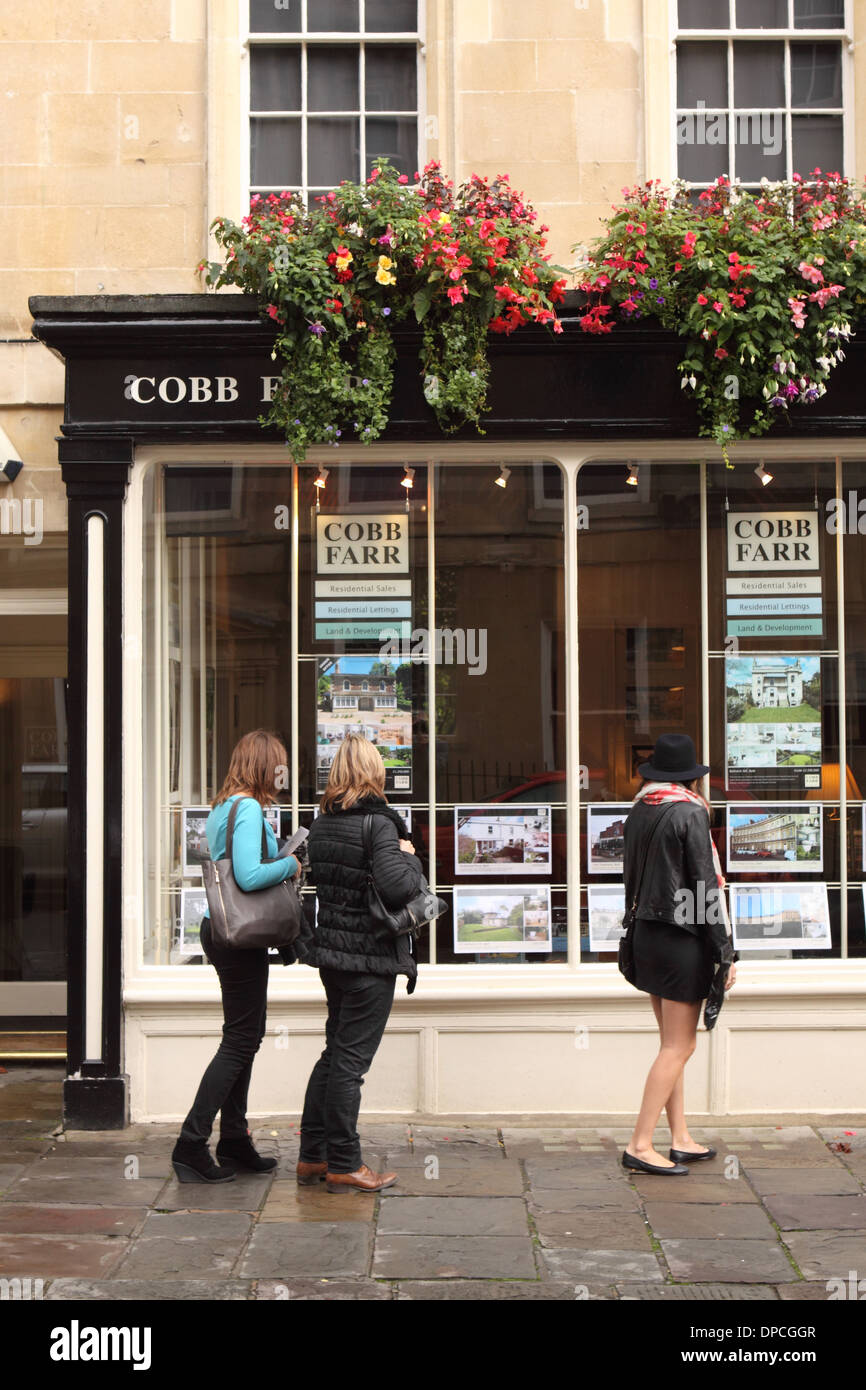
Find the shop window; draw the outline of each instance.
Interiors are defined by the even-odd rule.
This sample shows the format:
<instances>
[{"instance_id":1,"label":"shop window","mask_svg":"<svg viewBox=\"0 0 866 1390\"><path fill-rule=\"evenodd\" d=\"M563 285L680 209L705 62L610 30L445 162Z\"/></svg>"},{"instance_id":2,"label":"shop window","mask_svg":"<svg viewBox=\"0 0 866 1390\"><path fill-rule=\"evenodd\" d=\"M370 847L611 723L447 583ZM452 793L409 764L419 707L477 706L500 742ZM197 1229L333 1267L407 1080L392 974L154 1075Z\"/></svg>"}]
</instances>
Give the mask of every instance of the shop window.
<instances>
[{"instance_id":1,"label":"shop window","mask_svg":"<svg viewBox=\"0 0 866 1390\"><path fill-rule=\"evenodd\" d=\"M295 189L306 194L323 193L343 180L362 181L375 159L386 156L399 171L411 177L418 166L418 77L419 47L417 3L413 0L344 0L291 0L278 7L273 0L250 0L250 192L264 193Z\"/></svg>"},{"instance_id":2,"label":"shop window","mask_svg":"<svg viewBox=\"0 0 866 1390\"><path fill-rule=\"evenodd\" d=\"M845 172L844 122L846 66L843 54L844 0L678 0L676 50L676 113L677 175L701 189L723 174L751 188L759 187L761 179L789 179L794 172L806 175L815 169Z\"/></svg>"}]
</instances>

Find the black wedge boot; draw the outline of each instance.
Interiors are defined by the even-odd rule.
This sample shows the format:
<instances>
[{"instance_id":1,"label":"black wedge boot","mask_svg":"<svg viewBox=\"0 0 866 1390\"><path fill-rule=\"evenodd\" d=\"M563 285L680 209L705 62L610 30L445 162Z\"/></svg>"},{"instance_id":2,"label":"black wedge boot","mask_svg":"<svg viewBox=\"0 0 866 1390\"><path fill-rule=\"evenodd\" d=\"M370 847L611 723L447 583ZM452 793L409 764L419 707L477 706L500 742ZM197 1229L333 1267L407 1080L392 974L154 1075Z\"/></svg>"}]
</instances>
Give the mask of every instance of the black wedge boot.
<instances>
[{"instance_id":1,"label":"black wedge boot","mask_svg":"<svg viewBox=\"0 0 866 1390\"><path fill-rule=\"evenodd\" d=\"M233 1166L222 1166L213 1162L206 1141L187 1141L180 1139L175 1144L171 1160L178 1181L182 1183L199 1182L227 1182L235 1179L236 1175Z\"/></svg>"},{"instance_id":2,"label":"black wedge boot","mask_svg":"<svg viewBox=\"0 0 866 1390\"><path fill-rule=\"evenodd\" d=\"M228 1160L233 1166L247 1169L256 1172L269 1172L277 1166L277 1159L260 1155L255 1148L248 1131L246 1135L232 1138L220 1138L216 1151L218 1160Z\"/></svg>"}]
</instances>

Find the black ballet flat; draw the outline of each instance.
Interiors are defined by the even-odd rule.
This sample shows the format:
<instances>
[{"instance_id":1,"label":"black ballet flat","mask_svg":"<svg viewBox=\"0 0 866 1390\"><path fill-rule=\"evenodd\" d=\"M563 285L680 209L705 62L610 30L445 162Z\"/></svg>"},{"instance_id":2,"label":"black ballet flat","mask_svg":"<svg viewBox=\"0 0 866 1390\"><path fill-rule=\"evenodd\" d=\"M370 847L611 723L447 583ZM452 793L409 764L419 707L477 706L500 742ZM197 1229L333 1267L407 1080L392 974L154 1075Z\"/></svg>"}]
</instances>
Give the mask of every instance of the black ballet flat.
<instances>
[{"instance_id":1,"label":"black ballet flat","mask_svg":"<svg viewBox=\"0 0 866 1390\"><path fill-rule=\"evenodd\" d=\"M687 1151L683 1151L671 1148L669 1152L669 1156L673 1162L680 1164L697 1161L705 1161L716 1157L717 1151L714 1147L709 1147L706 1151L694 1153Z\"/></svg>"},{"instance_id":2,"label":"black ballet flat","mask_svg":"<svg viewBox=\"0 0 866 1390\"><path fill-rule=\"evenodd\" d=\"M622 1166L627 1169L639 1172L655 1175L673 1176L688 1175L690 1169L674 1160L674 1167L668 1167L650 1164L630 1154L624 1150L622 1156Z\"/></svg>"}]
</instances>

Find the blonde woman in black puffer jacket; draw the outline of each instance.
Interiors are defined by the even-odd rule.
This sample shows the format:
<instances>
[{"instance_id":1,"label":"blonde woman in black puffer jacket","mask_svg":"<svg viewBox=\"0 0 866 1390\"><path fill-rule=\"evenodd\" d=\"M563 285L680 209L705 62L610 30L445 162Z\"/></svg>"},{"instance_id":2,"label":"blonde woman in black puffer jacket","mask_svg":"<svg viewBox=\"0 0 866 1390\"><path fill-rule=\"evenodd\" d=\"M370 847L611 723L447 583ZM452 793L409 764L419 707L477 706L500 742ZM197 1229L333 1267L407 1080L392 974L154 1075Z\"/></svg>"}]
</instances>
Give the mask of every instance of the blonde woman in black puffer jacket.
<instances>
[{"instance_id":1,"label":"blonde woman in black puffer jacket","mask_svg":"<svg viewBox=\"0 0 866 1390\"><path fill-rule=\"evenodd\" d=\"M419 891L422 871L403 820L384 798L385 768L377 748L364 737L346 734L332 762L327 786L307 842L310 881L316 885L318 904L317 928L303 963L318 967L328 1000L325 1048L310 1076L304 1102L297 1181L303 1185L326 1181L328 1192L378 1191L396 1182L395 1173L373 1173L362 1161L357 1125L363 1079L381 1041L393 1002L396 975L406 973L411 994L418 971L408 935L394 938L375 933L367 913L367 877L370 867L384 906L397 910ZM372 813L372 865L368 860L363 841L364 816Z\"/></svg>"}]
</instances>

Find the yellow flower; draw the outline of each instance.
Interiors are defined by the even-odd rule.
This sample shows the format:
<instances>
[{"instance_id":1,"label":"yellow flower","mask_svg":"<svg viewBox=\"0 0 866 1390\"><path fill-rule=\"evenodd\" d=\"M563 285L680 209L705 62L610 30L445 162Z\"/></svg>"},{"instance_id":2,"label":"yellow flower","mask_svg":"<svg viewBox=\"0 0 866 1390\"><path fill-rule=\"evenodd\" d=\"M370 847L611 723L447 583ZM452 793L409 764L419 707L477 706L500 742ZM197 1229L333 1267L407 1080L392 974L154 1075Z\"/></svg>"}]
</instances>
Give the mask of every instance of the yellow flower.
<instances>
[{"instance_id":1,"label":"yellow flower","mask_svg":"<svg viewBox=\"0 0 866 1390\"><path fill-rule=\"evenodd\" d=\"M339 271L345 270L354 259L351 252L347 252L344 256L338 255L335 262L336 268Z\"/></svg>"},{"instance_id":2,"label":"yellow flower","mask_svg":"<svg viewBox=\"0 0 866 1390\"><path fill-rule=\"evenodd\" d=\"M376 279L377 283L385 285L396 284L396 277L390 273L390 269L393 263L390 257L383 255L378 258L378 266L376 274Z\"/></svg>"},{"instance_id":3,"label":"yellow flower","mask_svg":"<svg viewBox=\"0 0 866 1390\"><path fill-rule=\"evenodd\" d=\"M438 220L440 224L445 223L451 223L451 214L447 212L443 212L439 214Z\"/></svg>"}]
</instances>

